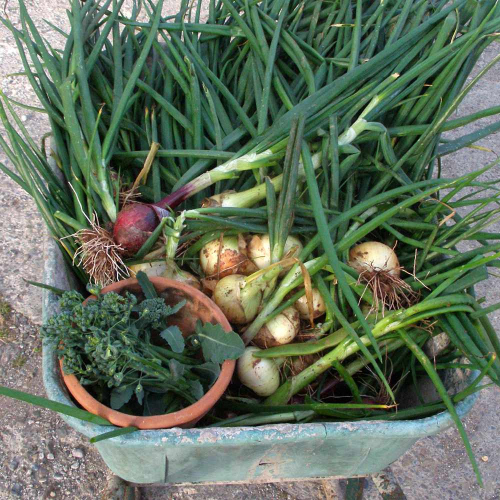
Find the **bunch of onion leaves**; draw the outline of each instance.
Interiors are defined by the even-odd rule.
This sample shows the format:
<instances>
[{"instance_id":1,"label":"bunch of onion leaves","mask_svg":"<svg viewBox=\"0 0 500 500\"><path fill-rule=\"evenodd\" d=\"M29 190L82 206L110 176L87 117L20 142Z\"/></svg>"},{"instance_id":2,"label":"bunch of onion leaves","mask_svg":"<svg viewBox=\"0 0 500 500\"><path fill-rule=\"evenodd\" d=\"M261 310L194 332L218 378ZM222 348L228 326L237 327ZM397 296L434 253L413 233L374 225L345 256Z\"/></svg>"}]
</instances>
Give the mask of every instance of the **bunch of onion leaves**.
<instances>
[{"instance_id":1,"label":"bunch of onion leaves","mask_svg":"<svg viewBox=\"0 0 500 500\"><path fill-rule=\"evenodd\" d=\"M265 199L264 176L269 176L277 192L281 189L283 161L293 119L305 115L304 135L321 178L320 191L326 208L340 210L346 183L352 172L371 172L360 177L363 199L397 186L433 177L437 156L451 153L498 129L497 124L450 142L440 143L440 133L499 112L494 107L451 122L450 116L477 81L488 71L494 61L467 83L472 67L500 29L499 8L493 0L477 6L463 0L435 3L342 1L334 3L274 0L249 4L235 0L208 1L208 18L201 20L201 1L195 9L182 0L178 14L164 19L161 14L162 2L135 1L130 16L122 15L123 0L71 2L69 34L53 27L65 40L64 50L58 53L41 35L20 0L21 29L14 27L7 18L1 20L13 33L27 75L50 122L56 161L64 180L55 180L43 153L1 113L11 144L1 143L15 168L1 167L36 199L51 231L80 270L80 277L104 283L128 274L121 260L134 257L168 211L183 202L183 208L197 209L204 198L221 195L225 206L244 208ZM332 161L338 165L330 175L324 166ZM3 95L5 112L13 102ZM11 119L21 128L14 114Z\"/></svg>"}]
</instances>

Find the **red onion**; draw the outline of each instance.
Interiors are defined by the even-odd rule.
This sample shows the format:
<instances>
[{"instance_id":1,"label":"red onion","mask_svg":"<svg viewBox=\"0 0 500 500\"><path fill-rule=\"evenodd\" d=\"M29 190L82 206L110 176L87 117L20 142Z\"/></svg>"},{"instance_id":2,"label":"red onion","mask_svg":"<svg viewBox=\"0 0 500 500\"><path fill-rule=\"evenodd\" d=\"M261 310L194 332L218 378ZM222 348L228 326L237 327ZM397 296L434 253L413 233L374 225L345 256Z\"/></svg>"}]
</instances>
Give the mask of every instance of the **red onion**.
<instances>
[{"instance_id":1,"label":"red onion","mask_svg":"<svg viewBox=\"0 0 500 500\"><path fill-rule=\"evenodd\" d=\"M165 215L164 211L166 207L174 208L187 198L192 194L192 187L188 184L166 197L162 200L155 204L149 204L134 203L126 206L118 213L116 221L113 228L113 238L116 244L120 245L127 256L131 256L137 253L157 226L161 218Z\"/></svg>"}]
</instances>

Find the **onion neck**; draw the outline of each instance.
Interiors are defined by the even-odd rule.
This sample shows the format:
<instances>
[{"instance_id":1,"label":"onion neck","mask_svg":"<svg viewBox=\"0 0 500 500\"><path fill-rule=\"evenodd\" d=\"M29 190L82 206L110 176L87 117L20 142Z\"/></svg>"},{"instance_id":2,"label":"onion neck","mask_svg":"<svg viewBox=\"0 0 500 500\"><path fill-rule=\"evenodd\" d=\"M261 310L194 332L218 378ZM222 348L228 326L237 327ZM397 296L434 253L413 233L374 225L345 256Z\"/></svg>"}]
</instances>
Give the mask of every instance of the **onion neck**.
<instances>
[{"instance_id":1,"label":"onion neck","mask_svg":"<svg viewBox=\"0 0 500 500\"><path fill-rule=\"evenodd\" d=\"M164 209L168 207L173 208L177 206L188 198L210 186L217 182L235 177L236 172L254 169L267 165L275 159L275 155L272 150L268 149L261 153L252 152L226 162L213 169L202 174L155 204L156 206Z\"/></svg>"},{"instance_id":2,"label":"onion neck","mask_svg":"<svg viewBox=\"0 0 500 500\"><path fill-rule=\"evenodd\" d=\"M174 223L172 228L170 228L169 234L166 241L165 248L166 260L174 260L176 255L177 249L182 231L184 228L185 212L183 211L177 218Z\"/></svg>"},{"instance_id":3,"label":"onion neck","mask_svg":"<svg viewBox=\"0 0 500 500\"><path fill-rule=\"evenodd\" d=\"M223 193L210 197L209 200L213 200L215 206L238 208L250 208L266 198L266 183L262 183L245 191L239 192ZM283 174L281 174L271 179L273 185L276 193L280 192L282 188L283 178ZM314 170L320 167L322 158L321 151L319 151L312 156ZM299 176L303 177L305 176L304 169L301 161L299 164Z\"/></svg>"},{"instance_id":4,"label":"onion neck","mask_svg":"<svg viewBox=\"0 0 500 500\"><path fill-rule=\"evenodd\" d=\"M292 268L283 279L271 298L266 303L258 315L246 330L242 336L243 340L246 346L251 342L260 329L266 322L268 317L282 302L287 294L303 282L302 272L300 266L296 264ZM320 270L327 262L324 257L319 257L305 263L304 265L311 276Z\"/></svg>"}]
</instances>

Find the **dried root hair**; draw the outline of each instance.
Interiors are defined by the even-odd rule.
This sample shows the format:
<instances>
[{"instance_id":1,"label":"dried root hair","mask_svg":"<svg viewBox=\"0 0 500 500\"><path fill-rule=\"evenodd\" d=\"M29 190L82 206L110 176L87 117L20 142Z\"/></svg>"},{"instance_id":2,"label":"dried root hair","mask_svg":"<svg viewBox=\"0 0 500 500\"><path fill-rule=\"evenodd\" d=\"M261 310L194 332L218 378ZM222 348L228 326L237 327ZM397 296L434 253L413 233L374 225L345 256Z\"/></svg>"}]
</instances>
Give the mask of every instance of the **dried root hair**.
<instances>
[{"instance_id":1,"label":"dried root hair","mask_svg":"<svg viewBox=\"0 0 500 500\"><path fill-rule=\"evenodd\" d=\"M122 189L119 194L119 204L121 208L125 207L128 204L133 203L138 201L141 196L141 194L136 187L132 186L132 187Z\"/></svg>"},{"instance_id":2,"label":"dried root hair","mask_svg":"<svg viewBox=\"0 0 500 500\"><path fill-rule=\"evenodd\" d=\"M393 402L392 399L385 386L376 372L368 365L365 368L373 378L373 384L365 383L365 387L373 393L364 395L363 397L373 398L376 404L381 404L393 408L399 406ZM397 380L393 380L394 372L394 368L391 359L388 355L387 349L384 356L385 361L384 366L384 374L393 392L396 392L404 382L409 373L407 372Z\"/></svg>"},{"instance_id":3,"label":"dried root hair","mask_svg":"<svg viewBox=\"0 0 500 500\"><path fill-rule=\"evenodd\" d=\"M383 318L386 310L395 310L409 307L418 302L419 294L413 290L409 284L404 281L398 276L393 274L389 271L372 267L372 268L359 274L358 284L365 283L367 288L371 290L373 297L373 301L372 312L378 313L380 310Z\"/></svg>"},{"instance_id":4,"label":"dried root hair","mask_svg":"<svg viewBox=\"0 0 500 500\"><path fill-rule=\"evenodd\" d=\"M122 258L123 252L123 248L115 243L110 232L98 225L98 220L89 221L91 227L80 230L72 235L78 243L79 247L75 253L73 259L73 263L81 266L88 275L91 282L104 286L109 284L129 277L130 273Z\"/></svg>"}]
</instances>

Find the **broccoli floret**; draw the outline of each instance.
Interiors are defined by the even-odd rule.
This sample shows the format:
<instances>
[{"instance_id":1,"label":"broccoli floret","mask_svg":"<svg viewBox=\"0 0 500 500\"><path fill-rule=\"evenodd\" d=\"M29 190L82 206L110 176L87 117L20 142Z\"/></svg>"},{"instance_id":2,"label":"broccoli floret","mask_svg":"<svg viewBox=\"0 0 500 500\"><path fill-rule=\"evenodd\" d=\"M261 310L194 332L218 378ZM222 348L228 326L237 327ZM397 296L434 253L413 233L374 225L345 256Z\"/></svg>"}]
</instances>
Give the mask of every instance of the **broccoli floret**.
<instances>
[{"instance_id":1,"label":"broccoli floret","mask_svg":"<svg viewBox=\"0 0 500 500\"><path fill-rule=\"evenodd\" d=\"M62 311L69 311L73 310L77 306L82 304L84 300L83 296L76 291L73 290L64 292L59 302L59 305Z\"/></svg>"},{"instance_id":2,"label":"broccoli floret","mask_svg":"<svg viewBox=\"0 0 500 500\"><path fill-rule=\"evenodd\" d=\"M145 299L138 305L136 309L139 314L139 319L141 327L148 325L156 330L164 327L164 319L171 314L171 309L166 305L164 300L160 298L154 298L152 299Z\"/></svg>"}]
</instances>

